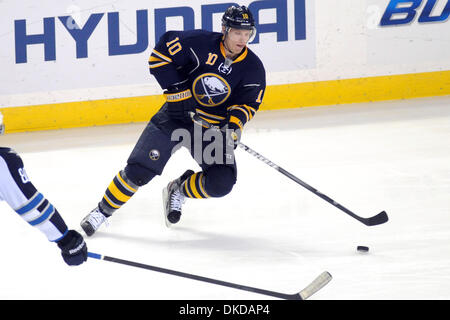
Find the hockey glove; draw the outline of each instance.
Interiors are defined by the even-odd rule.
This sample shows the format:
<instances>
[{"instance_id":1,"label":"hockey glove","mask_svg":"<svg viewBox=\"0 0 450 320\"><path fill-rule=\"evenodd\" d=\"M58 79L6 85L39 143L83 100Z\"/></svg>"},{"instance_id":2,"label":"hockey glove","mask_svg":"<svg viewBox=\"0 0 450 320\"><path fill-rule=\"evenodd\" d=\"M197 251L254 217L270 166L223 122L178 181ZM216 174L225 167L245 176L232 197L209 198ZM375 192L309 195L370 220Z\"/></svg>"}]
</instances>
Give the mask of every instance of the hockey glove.
<instances>
[{"instance_id":1,"label":"hockey glove","mask_svg":"<svg viewBox=\"0 0 450 320\"><path fill-rule=\"evenodd\" d=\"M236 149L239 144L241 137L242 130L239 127L239 126L234 123L229 123L228 126L228 131L230 131L231 144L232 142L234 146L234 149Z\"/></svg>"},{"instance_id":2,"label":"hockey glove","mask_svg":"<svg viewBox=\"0 0 450 320\"><path fill-rule=\"evenodd\" d=\"M69 230L65 237L57 242L58 247L61 249L61 253L64 260L68 265L79 265L87 260L87 247L85 242L83 238L77 231L73 230Z\"/></svg>"},{"instance_id":3,"label":"hockey glove","mask_svg":"<svg viewBox=\"0 0 450 320\"><path fill-rule=\"evenodd\" d=\"M169 117L175 120L179 120L188 123L192 123L192 121L189 113L194 112L197 105L193 97L190 89L180 89L176 87L170 87L163 93L167 101L167 110Z\"/></svg>"}]
</instances>

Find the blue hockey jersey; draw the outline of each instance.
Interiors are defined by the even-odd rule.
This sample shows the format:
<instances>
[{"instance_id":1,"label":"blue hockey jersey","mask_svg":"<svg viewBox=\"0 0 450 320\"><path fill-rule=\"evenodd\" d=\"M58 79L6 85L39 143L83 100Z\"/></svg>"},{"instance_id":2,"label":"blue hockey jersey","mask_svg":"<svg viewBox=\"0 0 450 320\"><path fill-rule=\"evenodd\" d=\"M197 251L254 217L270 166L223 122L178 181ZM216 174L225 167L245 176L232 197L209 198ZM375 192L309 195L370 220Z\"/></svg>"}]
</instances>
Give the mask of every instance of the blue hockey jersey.
<instances>
[{"instance_id":1,"label":"blue hockey jersey","mask_svg":"<svg viewBox=\"0 0 450 320\"><path fill-rule=\"evenodd\" d=\"M197 112L203 119L213 124L224 124L227 118L230 123L234 123L241 129L255 115L263 99L266 85L265 78L265 69L260 59L246 46L239 55L233 60L226 58L225 50L222 40L223 34L201 30L193 30L189 31L168 31L162 36L152 52L149 61L150 72L156 79L162 88L166 89L170 86L190 88L198 105Z\"/></svg>"}]
</instances>

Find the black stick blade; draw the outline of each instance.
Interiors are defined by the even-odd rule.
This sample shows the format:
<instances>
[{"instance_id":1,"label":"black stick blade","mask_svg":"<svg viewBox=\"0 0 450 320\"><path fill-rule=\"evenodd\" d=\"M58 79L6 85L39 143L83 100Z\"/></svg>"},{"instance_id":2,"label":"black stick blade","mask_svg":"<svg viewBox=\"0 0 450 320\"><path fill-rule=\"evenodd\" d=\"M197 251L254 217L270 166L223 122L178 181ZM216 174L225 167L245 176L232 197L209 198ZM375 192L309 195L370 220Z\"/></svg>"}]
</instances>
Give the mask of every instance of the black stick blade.
<instances>
[{"instance_id":1,"label":"black stick blade","mask_svg":"<svg viewBox=\"0 0 450 320\"><path fill-rule=\"evenodd\" d=\"M365 221L364 223L369 226L373 226L385 223L386 222L389 220L387 213L384 211L383 211L378 214L372 217L364 219Z\"/></svg>"}]
</instances>

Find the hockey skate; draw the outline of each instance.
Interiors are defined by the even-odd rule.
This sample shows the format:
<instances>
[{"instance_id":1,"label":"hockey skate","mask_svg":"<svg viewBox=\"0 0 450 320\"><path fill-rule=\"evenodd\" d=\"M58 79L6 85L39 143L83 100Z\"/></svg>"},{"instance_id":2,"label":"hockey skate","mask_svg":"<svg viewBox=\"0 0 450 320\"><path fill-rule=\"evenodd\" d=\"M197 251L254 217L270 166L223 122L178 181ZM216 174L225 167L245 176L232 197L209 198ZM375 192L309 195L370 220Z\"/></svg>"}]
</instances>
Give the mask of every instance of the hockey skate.
<instances>
[{"instance_id":1,"label":"hockey skate","mask_svg":"<svg viewBox=\"0 0 450 320\"><path fill-rule=\"evenodd\" d=\"M164 211L165 223L167 227L171 227L171 225L177 223L180 219L182 211L182 206L185 201L185 197L180 188L181 184L191 175L194 173L192 170L187 170L181 177L177 179L170 182L167 187L163 189L163 199Z\"/></svg>"},{"instance_id":2,"label":"hockey skate","mask_svg":"<svg viewBox=\"0 0 450 320\"><path fill-rule=\"evenodd\" d=\"M81 222L80 224L85 233L89 236L92 236L101 225L106 222L106 225L108 225L107 218L105 215L103 215L98 206L90 212Z\"/></svg>"}]
</instances>

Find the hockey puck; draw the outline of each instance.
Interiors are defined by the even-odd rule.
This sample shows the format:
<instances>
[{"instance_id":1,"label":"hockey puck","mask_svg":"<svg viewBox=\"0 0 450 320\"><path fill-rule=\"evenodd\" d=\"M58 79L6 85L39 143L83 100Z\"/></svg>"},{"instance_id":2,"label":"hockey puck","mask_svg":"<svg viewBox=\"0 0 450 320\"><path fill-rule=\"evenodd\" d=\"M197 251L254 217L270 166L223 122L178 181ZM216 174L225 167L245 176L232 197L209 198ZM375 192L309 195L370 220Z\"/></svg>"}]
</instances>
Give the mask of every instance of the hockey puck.
<instances>
[{"instance_id":1,"label":"hockey puck","mask_svg":"<svg viewBox=\"0 0 450 320\"><path fill-rule=\"evenodd\" d=\"M369 247L365 246L357 246L357 251L362 252L367 252L369 251Z\"/></svg>"}]
</instances>

